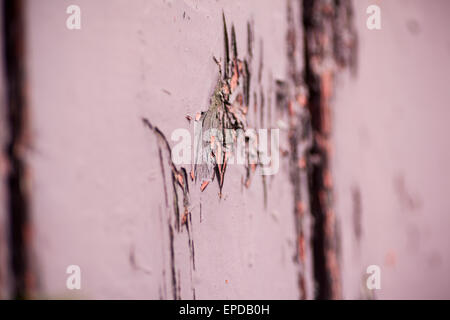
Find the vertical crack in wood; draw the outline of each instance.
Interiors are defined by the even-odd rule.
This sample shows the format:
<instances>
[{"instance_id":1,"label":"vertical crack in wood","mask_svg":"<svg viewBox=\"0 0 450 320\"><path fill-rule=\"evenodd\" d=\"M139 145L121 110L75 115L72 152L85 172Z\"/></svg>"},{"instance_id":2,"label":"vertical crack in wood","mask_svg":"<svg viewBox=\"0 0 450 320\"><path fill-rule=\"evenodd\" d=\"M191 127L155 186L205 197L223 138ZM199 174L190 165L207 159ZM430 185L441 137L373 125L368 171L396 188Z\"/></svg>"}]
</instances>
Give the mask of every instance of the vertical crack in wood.
<instances>
[{"instance_id":1,"label":"vertical crack in wood","mask_svg":"<svg viewBox=\"0 0 450 320\"><path fill-rule=\"evenodd\" d=\"M9 170L7 180L8 196L9 226L10 266L12 274L11 281L12 298L23 299L29 296L31 281L29 266L28 246L29 238L29 205L26 184L27 170L25 161L26 135L27 124L26 119L27 104L25 90L26 86L25 79L25 51L24 42L25 38L24 13L24 2L21 0L3 1L3 39L6 87L6 111L9 134L5 153L9 163Z\"/></svg>"},{"instance_id":2,"label":"vertical crack in wood","mask_svg":"<svg viewBox=\"0 0 450 320\"><path fill-rule=\"evenodd\" d=\"M148 119L144 118L141 120L145 126L152 131L157 139L157 146L164 191L166 210L169 206L167 184L165 170L165 161L170 171L170 180L172 188L172 197L174 217L175 223L172 222L173 219L169 216L167 220L168 228L170 256L171 279L173 299L177 300L181 299L180 290L181 290L179 271L177 276L175 249L175 234L174 230L179 233L182 231L182 227L186 226L188 237L188 245L190 252L190 274L193 297L195 300L195 288L193 278L193 271L195 271L195 245L193 237L191 212L189 210L190 201L189 190L189 182L186 169L183 167L178 168L172 160L172 150L167 139L161 130L157 127L151 124ZM178 189L182 189L183 201L183 213L181 216L179 206Z\"/></svg>"},{"instance_id":3,"label":"vertical crack in wood","mask_svg":"<svg viewBox=\"0 0 450 320\"><path fill-rule=\"evenodd\" d=\"M313 133L313 144L308 156L307 167L309 179L310 209L314 219L313 234L313 246L314 276L317 286L316 299L337 299L341 297L341 288L340 273L338 261L338 243L336 225L336 217L333 207L333 183L330 168L332 146L330 141L331 129L331 117L330 104L334 87L333 81L337 70L347 67L354 67L356 59L356 37L352 22L352 5L350 0L303 0L302 5L304 37L304 81L308 90L307 107L310 113Z\"/></svg>"}]
</instances>

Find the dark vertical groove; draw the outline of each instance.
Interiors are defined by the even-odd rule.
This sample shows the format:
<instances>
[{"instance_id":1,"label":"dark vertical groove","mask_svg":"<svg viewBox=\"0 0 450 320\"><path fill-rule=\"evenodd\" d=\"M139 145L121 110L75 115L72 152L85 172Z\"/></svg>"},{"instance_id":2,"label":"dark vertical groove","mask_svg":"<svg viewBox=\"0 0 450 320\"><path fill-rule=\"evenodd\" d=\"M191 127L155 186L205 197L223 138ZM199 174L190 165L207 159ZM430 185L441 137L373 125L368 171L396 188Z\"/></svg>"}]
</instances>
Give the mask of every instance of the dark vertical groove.
<instances>
[{"instance_id":1,"label":"dark vertical groove","mask_svg":"<svg viewBox=\"0 0 450 320\"><path fill-rule=\"evenodd\" d=\"M314 276L317 287L316 299L333 299L341 297L340 274L338 263L338 234L336 218L333 209L333 185L330 172L331 150L331 98L334 85L333 81L338 69L328 62L332 61L341 69L347 67L354 68L356 64L357 37L353 24L353 17L352 4L350 0L302 0L302 19L304 50L304 82L308 90L307 108L311 117L311 125L314 138L307 163L308 171L308 185L310 197L310 208L314 221L312 242L313 246Z\"/></svg>"},{"instance_id":2,"label":"dark vertical groove","mask_svg":"<svg viewBox=\"0 0 450 320\"><path fill-rule=\"evenodd\" d=\"M325 163L324 154L314 142L309 154L317 154L321 155L321 163L308 165L308 182L310 207L311 213L314 219L312 235L313 262L314 270L314 279L316 283L315 299L331 299L331 283L326 266L325 237L325 209L320 202L320 193L323 192L322 176ZM304 40L304 75L305 83L308 89L308 107L311 117L311 125L314 133L320 133L322 129L321 124L322 114L320 84L320 79L313 70L310 62L313 48L310 40L314 36L315 28L313 19L315 14L315 0L303 0L302 12L303 16Z\"/></svg>"},{"instance_id":3,"label":"dark vertical groove","mask_svg":"<svg viewBox=\"0 0 450 320\"><path fill-rule=\"evenodd\" d=\"M3 0L3 38L6 87L6 110L9 134L8 140L5 152L9 161L10 169L7 180L8 198L10 245L10 264L12 275L12 297L18 299L28 298L27 272L29 265L26 238L26 233L29 217L29 210L25 184L26 167L23 157L26 122L25 72L24 57L25 52L24 45L24 3L20 0Z\"/></svg>"}]
</instances>

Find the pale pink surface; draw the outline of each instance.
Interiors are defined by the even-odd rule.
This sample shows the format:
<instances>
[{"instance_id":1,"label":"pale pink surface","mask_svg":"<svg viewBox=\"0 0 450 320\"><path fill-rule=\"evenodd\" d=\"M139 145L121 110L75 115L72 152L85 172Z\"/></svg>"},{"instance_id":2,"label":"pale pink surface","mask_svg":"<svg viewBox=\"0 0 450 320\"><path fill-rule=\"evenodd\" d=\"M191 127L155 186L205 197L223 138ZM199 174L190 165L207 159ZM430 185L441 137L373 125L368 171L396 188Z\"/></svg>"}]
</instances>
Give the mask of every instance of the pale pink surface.
<instances>
[{"instance_id":1,"label":"pale pink surface","mask_svg":"<svg viewBox=\"0 0 450 320\"><path fill-rule=\"evenodd\" d=\"M450 180L449 167L450 159L449 136L450 102L450 43L448 15L450 5L449 1L355 1L356 23L360 41L359 56L359 71L357 77L341 79L337 87L334 109L335 131L335 158L333 167L337 188L337 214L342 220L344 293L346 298L356 298L360 296L359 288L368 265L375 264L381 267L381 289L376 292L376 297L384 299L399 298L450 298L450 249L450 234L448 230L450 223ZM358 244L354 236L353 229L351 191L353 187L360 187L362 203L362 241ZM372 3L379 3L382 13L382 30L370 31L365 27L366 19L365 8Z\"/></svg>"}]
</instances>

